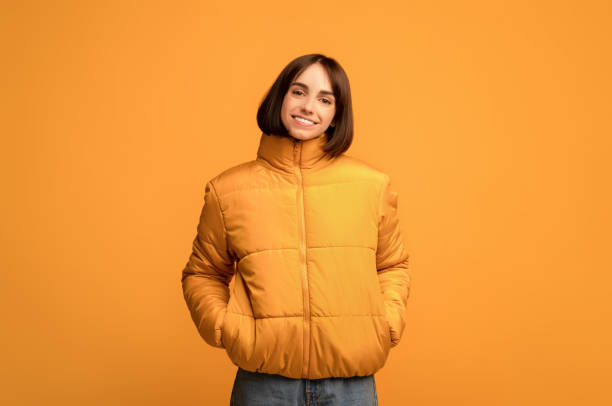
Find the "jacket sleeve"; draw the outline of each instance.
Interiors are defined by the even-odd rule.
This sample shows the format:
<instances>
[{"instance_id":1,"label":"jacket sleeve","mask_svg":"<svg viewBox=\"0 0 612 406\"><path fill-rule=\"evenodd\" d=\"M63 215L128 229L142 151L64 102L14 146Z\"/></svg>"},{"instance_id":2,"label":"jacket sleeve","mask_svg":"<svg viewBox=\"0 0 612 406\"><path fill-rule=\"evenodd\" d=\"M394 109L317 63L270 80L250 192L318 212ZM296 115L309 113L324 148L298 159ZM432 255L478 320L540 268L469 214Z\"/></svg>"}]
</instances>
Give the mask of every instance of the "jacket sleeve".
<instances>
[{"instance_id":1,"label":"jacket sleeve","mask_svg":"<svg viewBox=\"0 0 612 406\"><path fill-rule=\"evenodd\" d=\"M234 259L228 250L225 225L219 202L212 182L207 182L205 189L204 203L201 213L197 230L197 234L193 242L192 252L186 265L182 272L181 280L184 297L192 318L202 338L210 345L222 348L222 327L229 299L229 284L234 272Z\"/></svg>"},{"instance_id":2,"label":"jacket sleeve","mask_svg":"<svg viewBox=\"0 0 612 406\"><path fill-rule=\"evenodd\" d=\"M409 295L411 281L408 270L408 261L409 255L406 249L401 233L398 214L398 194L391 189L390 178L386 176L380 203L380 215L378 231L378 243L376 255L377 272L379 283L385 304L386 318L389 324L391 339L391 347L395 347L399 343L406 324L406 316L405 312Z\"/></svg>"}]
</instances>

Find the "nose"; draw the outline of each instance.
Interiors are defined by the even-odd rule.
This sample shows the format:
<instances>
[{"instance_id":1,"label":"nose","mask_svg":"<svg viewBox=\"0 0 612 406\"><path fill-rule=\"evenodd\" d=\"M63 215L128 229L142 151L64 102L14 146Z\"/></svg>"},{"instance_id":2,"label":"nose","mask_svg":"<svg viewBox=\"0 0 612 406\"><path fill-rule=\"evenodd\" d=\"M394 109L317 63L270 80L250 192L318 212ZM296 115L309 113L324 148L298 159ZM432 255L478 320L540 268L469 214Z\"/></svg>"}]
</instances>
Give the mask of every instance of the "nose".
<instances>
[{"instance_id":1,"label":"nose","mask_svg":"<svg viewBox=\"0 0 612 406\"><path fill-rule=\"evenodd\" d=\"M306 98L303 104L302 105L302 109L304 112L309 114L312 113L313 109L313 105L314 99L312 98Z\"/></svg>"}]
</instances>

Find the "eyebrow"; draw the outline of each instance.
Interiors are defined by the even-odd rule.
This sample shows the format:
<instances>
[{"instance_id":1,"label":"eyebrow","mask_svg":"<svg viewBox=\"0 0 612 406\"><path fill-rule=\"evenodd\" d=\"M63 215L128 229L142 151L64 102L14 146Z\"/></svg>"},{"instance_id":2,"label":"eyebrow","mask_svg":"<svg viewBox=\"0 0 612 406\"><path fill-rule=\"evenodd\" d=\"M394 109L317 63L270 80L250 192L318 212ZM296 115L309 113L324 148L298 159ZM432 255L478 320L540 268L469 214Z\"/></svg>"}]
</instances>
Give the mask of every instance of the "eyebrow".
<instances>
[{"instance_id":1,"label":"eyebrow","mask_svg":"<svg viewBox=\"0 0 612 406\"><path fill-rule=\"evenodd\" d=\"M301 82L294 82L290 85L295 85L308 89L308 86L305 84ZM319 93L321 94L330 95L335 97L333 92L326 90L321 90Z\"/></svg>"}]
</instances>

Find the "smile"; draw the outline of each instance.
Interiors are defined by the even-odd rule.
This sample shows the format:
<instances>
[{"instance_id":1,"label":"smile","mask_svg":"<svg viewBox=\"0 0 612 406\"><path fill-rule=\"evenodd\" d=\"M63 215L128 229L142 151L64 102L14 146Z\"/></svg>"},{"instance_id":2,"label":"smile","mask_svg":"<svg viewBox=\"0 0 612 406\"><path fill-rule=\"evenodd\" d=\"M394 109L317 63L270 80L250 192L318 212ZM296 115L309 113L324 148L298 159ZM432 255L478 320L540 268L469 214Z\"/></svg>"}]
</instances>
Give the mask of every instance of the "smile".
<instances>
[{"instance_id":1,"label":"smile","mask_svg":"<svg viewBox=\"0 0 612 406\"><path fill-rule=\"evenodd\" d=\"M315 125L316 123L312 121L305 119L301 117L296 116L292 116L292 117L299 125L309 127Z\"/></svg>"}]
</instances>

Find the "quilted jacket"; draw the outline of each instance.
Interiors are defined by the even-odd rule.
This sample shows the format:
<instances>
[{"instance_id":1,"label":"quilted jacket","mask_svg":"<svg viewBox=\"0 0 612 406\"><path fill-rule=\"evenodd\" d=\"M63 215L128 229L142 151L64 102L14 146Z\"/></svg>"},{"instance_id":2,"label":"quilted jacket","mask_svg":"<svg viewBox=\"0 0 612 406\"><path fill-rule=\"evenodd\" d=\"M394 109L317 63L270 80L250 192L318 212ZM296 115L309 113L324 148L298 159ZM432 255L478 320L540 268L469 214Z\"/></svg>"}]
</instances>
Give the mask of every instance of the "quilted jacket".
<instances>
[{"instance_id":1,"label":"quilted jacket","mask_svg":"<svg viewBox=\"0 0 612 406\"><path fill-rule=\"evenodd\" d=\"M327 140L327 134L306 141L262 133L256 158L224 171L206 182L203 205L192 252L181 276L184 299L201 337L211 346L224 348L233 364L249 371L283 375L293 379L365 376L375 373L386 363L390 349L400 342L406 323L405 311L410 287L407 251L400 232L398 217L398 194L391 189L389 176L360 160L343 154L332 159L325 156L322 147ZM235 278L231 295L229 289L231 278Z\"/></svg>"}]
</instances>

